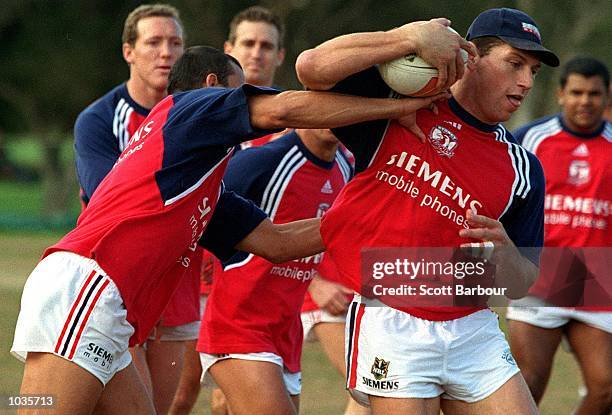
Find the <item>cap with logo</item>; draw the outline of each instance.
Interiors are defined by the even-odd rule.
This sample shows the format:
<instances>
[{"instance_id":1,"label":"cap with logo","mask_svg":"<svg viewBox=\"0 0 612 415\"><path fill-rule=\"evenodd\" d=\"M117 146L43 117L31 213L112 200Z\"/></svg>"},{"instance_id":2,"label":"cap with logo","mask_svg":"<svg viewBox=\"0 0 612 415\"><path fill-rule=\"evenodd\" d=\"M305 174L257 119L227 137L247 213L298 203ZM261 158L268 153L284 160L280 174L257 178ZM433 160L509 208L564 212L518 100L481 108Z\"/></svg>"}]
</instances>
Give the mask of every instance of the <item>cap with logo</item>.
<instances>
[{"instance_id":1,"label":"cap with logo","mask_svg":"<svg viewBox=\"0 0 612 415\"><path fill-rule=\"evenodd\" d=\"M490 36L499 38L514 47L521 50L532 52L537 55L544 64L554 67L559 66L559 59L554 53L543 46L541 36L538 28L534 20L527 14L519 10L507 8L497 8L487 10L478 15L469 28L466 39L470 40L481 37Z\"/></svg>"}]
</instances>

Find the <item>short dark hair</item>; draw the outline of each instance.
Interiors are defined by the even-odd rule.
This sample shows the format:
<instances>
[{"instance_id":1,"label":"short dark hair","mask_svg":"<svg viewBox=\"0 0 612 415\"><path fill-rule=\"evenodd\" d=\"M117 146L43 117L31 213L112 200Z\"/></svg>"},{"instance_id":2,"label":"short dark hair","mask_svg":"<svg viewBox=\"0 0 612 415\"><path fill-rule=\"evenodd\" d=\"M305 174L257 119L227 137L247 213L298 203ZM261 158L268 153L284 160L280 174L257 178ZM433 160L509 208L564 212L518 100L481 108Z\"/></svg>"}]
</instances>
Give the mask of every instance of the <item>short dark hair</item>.
<instances>
[{"instance_id":1,"label":"short dark hair","mask_svg":"<svg viewBox=\"0 0 612 415\"><path fill-rule=\"evenodd\" d=\"M588 78L595 76L599 76L605 84L606 92L609 88L610 82L610 77L609 72L605 64L600 60L587 56L579 56L573 58L566 63L561 70L560 81L561 88L564 88L570 75L573 74L578 74Z\"/></svg>"},{"instance_id":2,"label":"short dark hair","mask_svg":"<svg viewBox=\"0 0 612 415\"><path fill-rule=\"evenodd\" d=\"M239 67L241 67L237 60L231 56L222 52L214 47L206 46L194 46L186 49L184 53L173 66L169 75L168 93L171 94L176 92L192 90L202 87L202 82L208 74L215 73L220 84L227 86L228 77L235 72L230 63L234 63Z\"/></svg>"},{"instance_id":3,"label":"short dark hair","mask_svg":"<svg viewBox=\"0 0 612 415\"><path fill-rule=\"evenodd\" d=\"M493 36L484 36L480 37L470 40L476 47L478 51L479 56L484 56L488 55L491 49L496 46L501 45L506 43L501 39L497 37Z\"/></svg>"},{"instance_id":4,"label":"short dark hair","mask_svg":"<svg viewBox=\"0 0 612 415\"><path fill-rule=\"evenodd\" d=\"M263 22L275 26L279 34L278 43L278 49L282 49L284 42L284 25L280 17L265 7L259 6L252 6L240 12L233 17L230 23L230 28L228 37L228 41L232 44L234 44L236 39L236 29L239 24L244 21L255 22Z\"/></svg>"},{"instance_id":5,"label":"short dark hair","mask_svg":"<svg viewBox=\"0 0 612 415\"><path fill-rule=\"evenodd\" d=\"M139 6L129 13L125 21L122 37L122 42L134 46L138 36L137 25L141 19L149 17L168 17L174 19L182 30L184 36L183 26L178 9L170 5L164 4L148 4Z\"/></svg>"}]
</instances>

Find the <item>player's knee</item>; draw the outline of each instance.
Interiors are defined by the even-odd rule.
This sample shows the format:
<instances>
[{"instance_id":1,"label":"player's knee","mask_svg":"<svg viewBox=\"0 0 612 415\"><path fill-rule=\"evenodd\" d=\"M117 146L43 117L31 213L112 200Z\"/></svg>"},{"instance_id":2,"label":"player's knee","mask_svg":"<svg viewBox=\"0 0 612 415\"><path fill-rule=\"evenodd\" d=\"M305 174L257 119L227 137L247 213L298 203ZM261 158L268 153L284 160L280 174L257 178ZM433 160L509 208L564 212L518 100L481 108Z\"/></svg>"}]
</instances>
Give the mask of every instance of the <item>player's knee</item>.
<instances>
[{"instance_id":1,"label":"player's knee","mask_svg":"<svg viewBox=\"0 0 612 415\"><path fill-rule=\"evenodd\" d=\"M213 389L211 396L211 400L210 404L211 406L211 411L213 414L222 413L228 413L227 407L228 408L226 397L220 389Z\"/></svg>"},{"instance_id":2,"label":"player's knee","mask_svg":"<svg viewBox=\"0 0 612 415\"><path fill-rule=\"evenodd\" d=\"M546 374L542 372L537 370L527 371L522 369L521 372L531 394L536 402L539 402L541 399L545 390L548 378Z\"/></svg>"}]
</instances>

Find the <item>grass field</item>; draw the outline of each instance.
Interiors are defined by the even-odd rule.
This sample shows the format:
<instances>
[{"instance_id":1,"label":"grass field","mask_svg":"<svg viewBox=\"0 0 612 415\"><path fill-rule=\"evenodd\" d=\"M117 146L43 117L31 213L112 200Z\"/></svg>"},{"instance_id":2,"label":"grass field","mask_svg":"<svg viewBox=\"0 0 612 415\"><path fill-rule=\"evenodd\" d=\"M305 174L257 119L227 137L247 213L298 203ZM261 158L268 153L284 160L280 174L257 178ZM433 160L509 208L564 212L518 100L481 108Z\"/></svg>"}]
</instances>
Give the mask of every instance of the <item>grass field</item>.
<instances>
[{"instance_id":1,"label":"grass field","mask_svg":"<svg viewBox=\"0 0 612 415\"><path fill-rule=\"evenodd\" d=\"M18 314L20 294L26 277L33 268L44 248L57 240L60 234L29 234L0 232L0 313L3 317L0 321L0 390L0 396L15 395L19 389L23 365L9 354L15 322ZM343 381L327 361L318 343L310 343L305 346L303 360L303 386L301 414L323 415L341 414L344 406ZM580 375L572 356L561 349L557 354L551 381L541 408L542 415L569 415L578 399L577 389L580 384ZM194 414L209 414L207 406L209 395L205 390L198 400ZM13 413L0 407L0 415Z\"/></svg>"}]
</instances>

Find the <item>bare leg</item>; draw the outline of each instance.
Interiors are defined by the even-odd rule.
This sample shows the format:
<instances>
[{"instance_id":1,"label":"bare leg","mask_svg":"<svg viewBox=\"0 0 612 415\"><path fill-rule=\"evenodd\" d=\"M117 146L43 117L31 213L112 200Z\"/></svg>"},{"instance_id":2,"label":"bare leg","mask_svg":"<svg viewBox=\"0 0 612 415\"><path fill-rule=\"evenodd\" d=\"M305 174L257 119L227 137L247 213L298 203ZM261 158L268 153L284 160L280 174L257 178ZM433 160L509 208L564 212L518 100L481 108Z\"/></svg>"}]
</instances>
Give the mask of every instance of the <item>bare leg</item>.
<instances>
[{"instance_id":1,"label":"bare leg","mask_svg":"<svg viewBox=\"0 0 612 415\"><path fill-rule=\"evenodd\" d=\"M180 380L172 404L168 413L171 415L185 415L189 414L195 404L201 388L200 384L200 380L202 373L202 369L199 354L195 349L196 340L184 342L184 362Z\"/></svg>"},{"instance_id":2,"label":"bare leg","mask_svg":"<svg viewBox=\"0 0 612 415\"><path fill-rule=\"evenodd\" d=\"M228 404L227 400L223 392L220 388L216 387L212 389L211 398L211 415L232 415L231 411Z\"/></svg>"},{"instance_id":3,"label":"bare leg","mask_svg":"<svg viewBox=\"0 0 612 415\"><path fill-rule=\"evenodd\" d=\"M54 395L54 405L52 409L45 409L43 414L63 414L70 415L91 414L103 391L103 384L94 375L72 362L58 356L48 353L34 353L30 352L27 357L20 392L21 394L44 395ZM18 414L34 414L37 410L20 410Z\"/></svg>"},{"instance_id":4,"label":"bare leg","mask_svg":"<svg viewBox=\"0 0 612 415\"><path fill-rule=\"evenodd\" d=\"M344 323L319 323L312 327L329 360L342 376L346 380L346 369L344 353ZM347 406L345 410L345 415L366 415L370 413L370 409L360 405L348 394Z\"/></svg>"},{"instance_id":5,"label":"bare leg","mask_svg":"<svg viewBox=\"0 0 612 415\"><path fill-rule=\"evenodd\" d=\"M536 405L522 376L518 373L505 383L502 387L486 398L480 401L473 403L467 403L462 401L441 399L441 404L445 415L506 415L510 414L531 415L538 415L539 413Z\"/></svg>"},{"instance_id":6,"label":"bare leg","mask_svg":"<svg viewBox=\"0 0 612 415\"><path fill-rule=\"evenodd\" d=\"M612 411L612 334L577 321L571 321L567 327L567 337L581 369L587 389L587 394L576 409L575 415L609 415Z\"/></svg>"},{"instance_id":7,"label":"bare leg","mask_svg":"<svg viewBox=\"0 0 612 415\"><path fill-rule=\"evenodd\" d=\"M147 362L153 387L153 398L158 415L163 415L167 414L177 389L181 374L185 347L183 341L147 341Z\"/></svg>"},{"instance_id":8,"label":"bare leg","mask_svg":"<svg viewBox=\"0 0 612 415\"><path fill-rule=\"evenodd\" d=\"M440 398L416 399L394 398L388 398L370 395L370 401L373 415L404 415L408 414L429 415L438 415L440 411Z\"/></svg>"},{"instance_id":9,"label":"bare leg","mask_svg":"<svg viewBox=\"0 0 612 415\"><path fill-rule=\"evenodd\" d=\"M130 365L116 374L106 386L98 403L94 411L95 415L110 415L122 413L138 415L156 414L155 409L152 401L148 395L138 372L134 365Z\"/></svg>"},{"instance_id":10,"label":"bare leg","mask_svg":"<svg viewBox=\"0 0 612 415\"><path fill-rule=\"evenodd\" d=\"M270 414L283 415L296 415L297 411L293 402L288 393L283 380L282 367L270 362L231 359L226 359L213 364L209 370L215 381L223 391L234 415L266 415Z\"/></svg>"},{"instance_id":11,"label":"bare leg","mask_svg":"<svg viewBox=\"0 0 612 415\"><path fill-rule=\"evenodd\" d=\"M536 403L539 403L545 391L551 372L554 355L563 335L562 328L550 329L546 329L534 326L530 324L513 320L509 320L509 339L510 347L523 376L532 394Z\"/></svg>"},{"instance_id":12,"label":"bare leg","mask_svg":"<svg viewBox=\"0 0 612 415\"><path fill-rule=\"evenodd\" d=\"M153 401L153 388L152 383L147 361L145 348L141 346L137 346L129 348L130 355L131 354L133 363L136 369L145 388L147 394Z\"/></svg>"}]
</instances>

